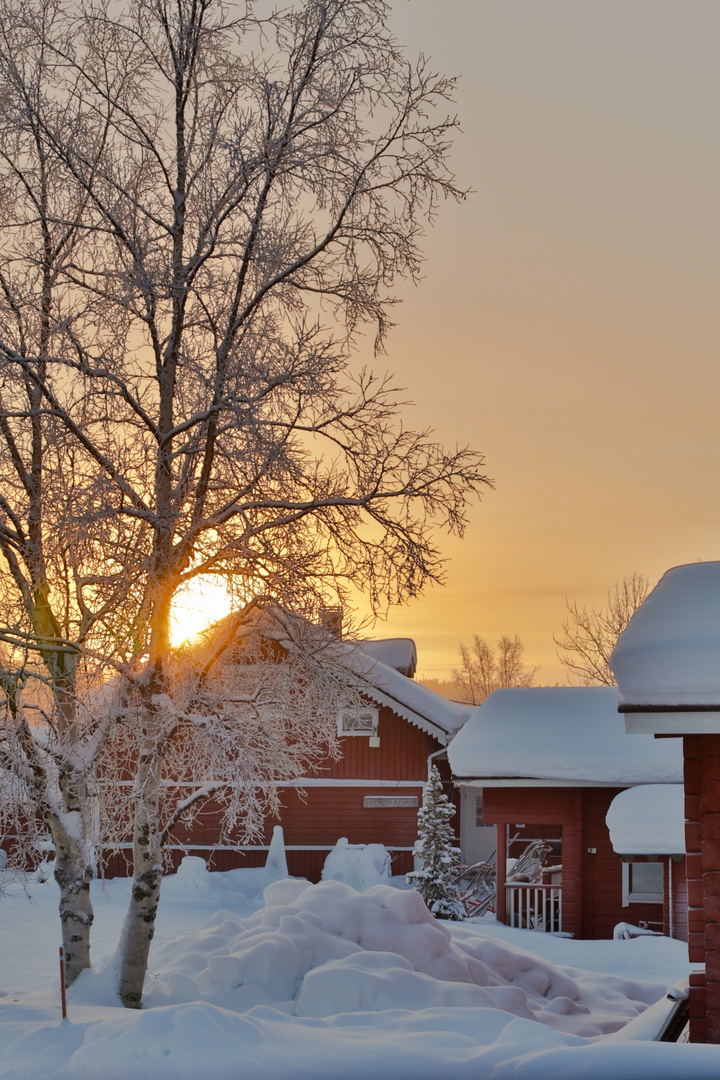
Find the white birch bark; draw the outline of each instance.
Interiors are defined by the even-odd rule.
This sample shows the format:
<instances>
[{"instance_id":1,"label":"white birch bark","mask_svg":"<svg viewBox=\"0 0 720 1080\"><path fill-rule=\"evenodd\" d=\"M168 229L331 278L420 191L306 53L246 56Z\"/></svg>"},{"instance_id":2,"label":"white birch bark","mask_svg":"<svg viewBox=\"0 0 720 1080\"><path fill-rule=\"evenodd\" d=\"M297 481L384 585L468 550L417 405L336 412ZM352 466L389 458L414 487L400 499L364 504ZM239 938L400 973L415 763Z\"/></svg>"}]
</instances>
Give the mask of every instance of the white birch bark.
<instances>
[{"instance_id":1,"label":"white birch bark","mask_svg":"<svg viewBox=\"0 0 720 1080\"><path fill-rule=\"evenodd\" d=\"M157 740L149 736L142 751L136 781L134 831L133 838L133 874L130 898L122 931L120 961L119 990L122 1002L127 1008L140 1008L150 946L153 939L162 878L162 855L159 830L160 798L161 794Z\"/></svg>"}]
</instances>

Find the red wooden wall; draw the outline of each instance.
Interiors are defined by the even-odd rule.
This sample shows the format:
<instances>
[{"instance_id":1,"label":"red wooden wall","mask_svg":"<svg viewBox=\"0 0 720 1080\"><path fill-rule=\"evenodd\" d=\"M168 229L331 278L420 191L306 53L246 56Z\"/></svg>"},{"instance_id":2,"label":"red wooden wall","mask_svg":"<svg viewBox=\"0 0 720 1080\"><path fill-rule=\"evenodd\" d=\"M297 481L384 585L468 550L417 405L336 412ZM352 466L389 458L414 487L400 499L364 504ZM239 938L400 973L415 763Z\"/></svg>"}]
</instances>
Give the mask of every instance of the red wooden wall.
<instances>
[{"instance_id":1,"label":"red wooden wall","mask_svg":"<svg viewBox=\"0 0 720 1080\"><path fill-rule=\"evenodd\" d=\"M636 925L645 920L655 929L669 931L669 904L640 904L622 905L622 863L612 848L605 818L609 805L622 788L486 788L484 794L484 821L498 826L498 852L504 852L506 825L525 824L524 836L529 840L535 838L532 827L557 826L562 830L563 929L579 938L594 939L610 938L617 923L625 921ZM682 937L687 928L680 916L683 896L684 865L678 863L673 872L673 897L675 916L674 936ZM498 859L498 917L503 920L505 911L504 876L504 860ZM665 874L665 893L668 897L667 868Z\"/></svg>"},{"instance_id":2,"label":"red wooden wall","mask_svg":"<svg viewBox=\"0 0 720 1080\"><path fill-rule=\"evenodd\" d=\"M413 868L412 848L417 837L417 813L422 801L422 787L427 777L428 756L442 748L438 740L400 717L386 706L379 709L379 747L371 747L367 735L347 736L341 740L342 757L338 760L326 759L309 778L321 785L307 784L302 795L293 786L279 789L282 807L279 819L267 820L264 838L251 846L243 849L240 836L222 849L214 849L220 832L218 805L210 802L189 829L181 824L173 831L168 857L176 867L185 853L204 856L213 870L264 865L274 824L282 824L290 873L318 881L326 855L342 836L352 843L381 843L391 851L393 873L405 873ZM418 806L405 808L366 808L363 804L364 796L416 796ZM129 874L130 844L107 861L106 876ZM357 781L368 780L385 781L384 786L343 786L342 780ZM412 786L394 786L397 781L413 781ZM332 782L322 787L322 781Z\"/></svg>"}]
</instances>

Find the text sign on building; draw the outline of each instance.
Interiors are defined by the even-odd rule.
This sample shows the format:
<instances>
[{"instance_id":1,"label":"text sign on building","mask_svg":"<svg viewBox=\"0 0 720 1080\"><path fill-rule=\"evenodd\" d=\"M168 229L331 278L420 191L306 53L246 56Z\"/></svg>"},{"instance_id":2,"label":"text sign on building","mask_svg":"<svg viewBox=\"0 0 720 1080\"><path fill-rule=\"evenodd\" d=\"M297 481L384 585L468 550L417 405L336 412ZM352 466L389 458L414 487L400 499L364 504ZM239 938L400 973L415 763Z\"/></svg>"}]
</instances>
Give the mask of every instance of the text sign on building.
<instances>
[{"instance_id":1,"label":"text sign on building","mask_svg":"<svg viewBox=\"0 0 720 1080\"><path fill-rule=\"evenodd\" d=\"M364 796L363 803L364 808L418 808L418 796Z\"/></svg>"}]
</instances>

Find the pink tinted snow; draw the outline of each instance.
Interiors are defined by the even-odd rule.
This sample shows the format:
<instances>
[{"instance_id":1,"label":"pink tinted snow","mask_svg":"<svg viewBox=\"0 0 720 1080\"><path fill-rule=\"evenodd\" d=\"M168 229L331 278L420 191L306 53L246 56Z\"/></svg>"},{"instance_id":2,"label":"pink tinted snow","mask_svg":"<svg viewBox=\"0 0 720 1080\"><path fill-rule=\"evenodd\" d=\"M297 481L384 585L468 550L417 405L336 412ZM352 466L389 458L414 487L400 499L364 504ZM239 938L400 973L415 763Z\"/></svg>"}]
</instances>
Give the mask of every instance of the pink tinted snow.
<instances>
[{"instance_id":1,"label":"pink tinted snow","mask_svg":"<svg viewBox=\"0 0 720 1080\"><path fill-rule=\"evenodd\" d=\"M650 855L685 854L685 830L684 789L682 785L656 785L650 784L626 789L618 794L611 803L605 818L614 851L619 854Z\"/></svg>"},{"instance_id":2,"label":"pink tinted snow","mask_svg":"<svg viewBox=\"0 0 720 1080\"><path fill-rule=\"evenodd\" d=\"M159 974L145 996L146 1005L172 1004L171 976L179 974L194 982L197 999L240 1012L270 1004L298 1017L328 1017L340 1013L375 1012L396 1008L415 1010L438 1007L499 1009L570 1034L592 1037L619 1029L663 993L664 987L626 980L621 983L597 975L589 993L571 975L527 952L477 934L455 941L447 925L432 918L419 894L379 884L363 894L339 881L327 881L314 885L288 878L265 888L266 908L242 921L221 910L202 930L184 936L156 950L152 961ZM188 983L181 982L183 1000L188 1000Z\"/></svg>"},{"instance_id":3,"label":"pink tinted snow","mask_svg":"<svg viewBox=\"0 0 720 1080\"><path fill-rule=\"evenodd\" d=\"M677 566L667 571L642 605L633 615L627 627L620 637L611 658L611 665L625 702L633 704L703 704L720 705L720 561Z\"/></svg>"},{"instance_id":4,"label":"pink tinted snow","mask_svg":"<svg viewBox=\"0 0 720 1080\"><path fill-rule=\"evenodd\" d=\"M532 688L497 690L478 708L450 744L448 755L453 773L460 779L517 777L617 784L682 782L682 741L678 739L649 740L626 734L624 719L617 711L619 691L612 687Z\"/></svg>"}]
</instances>

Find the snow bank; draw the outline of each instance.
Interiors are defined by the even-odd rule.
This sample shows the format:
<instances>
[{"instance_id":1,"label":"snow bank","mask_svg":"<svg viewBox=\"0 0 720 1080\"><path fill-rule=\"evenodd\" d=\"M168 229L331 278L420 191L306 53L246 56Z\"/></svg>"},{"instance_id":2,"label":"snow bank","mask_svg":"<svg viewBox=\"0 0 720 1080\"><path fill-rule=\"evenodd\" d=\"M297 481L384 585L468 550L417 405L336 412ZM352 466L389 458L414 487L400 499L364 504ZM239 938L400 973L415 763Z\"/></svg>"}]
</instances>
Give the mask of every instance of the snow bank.
<instances>
[{"instance_id":1,"label":"snow bank","mask_svg":"<svg viewBox=\"0 0 720 1080\"><path fill-rule=\"evenodd\" d=\"M652 1016L644 1005L663 997L666 986L687 972L687 953L682 943L663 939L587 943L503 927L491 920L451 925L434 922L414 892L379 885L362 895L340 882L277 881L267 889L267 907L258 908L264 868L210 874L194 859L178 874L166 878L143 1010L122 1010L108 993L110 969L84 975L69 992L69 1023L61 1023L57 982L57 888L54 882L33 887L33 904L18 892L0 899L0 1079L5 1080L117 1080L205 1080L279 1080L368 1080L479 1080L603 1080L632 1076L634 1080L704 1080L717 1074L717 1048L614 1040L650 1037ZM113 950L131 884L125 879L91 883L97 916L94 929L96 957ZM637 981L635 972L653 976L653 983ZM545 960L517 943L544 951Z\"/></svg>"},{"instance_id":2,"label":"snow bank","mask_svg":"<svg viewBox=\"0 0 720 1080\"><path fill-rule=\"evenodd\" d=\"M498 689L477 709L449 746L448 755L453 772L458 779L517 777L611 783L619 785L682 782L682 745L680 739L648 740L626 735L624 719L617 711L619 692L613 687L576 687L546 688Z\"/></svg>"},{"instance_id":3,"label":"snow bank","mask_svg":"<svg viewBox=\"0 0 720 1080\"><path fill-rule=\"evenodd\" d=\"M611 658L611 665L626 704L703 705L720 705L720 561L677 566L667 571L642 605L633 615L619 639Z\"/></svg>"},{"instance_id":4,"label":"snow bank","mask_svg":"<svg viewBox=\"0 0 720 1080\"><path fill-rule=\"evenodd\" d=\"M651 784L626 789L618 794L612 801L606 815L606 821L614 851L621 855L662 855L685 854L685 830L684 789L682 785L657 785Z\"/></svg>"},{"instance_id":5,"label":"snow bank","mask_svg":"<svg viewBox=\"0 0 720 1080\"><path fill-rule=\"evenodd\" d=\"M145 1003L150 1007L199 1000L239 1013L268 1004L295 1016L322 1018L340 1013L376 1012L399 1007L415 1011L435 1007L496 1009L586 1038L616 1030L663 994L666 986L614 980L612 990L594 987L589 999L575 979L529 953L476 934L455 942L448 928L431 916L418 893L379 885L362 894L340 881L326 881L316 885L288 878L264 889L266 908L243 920L221 910L203 929L163 945L153 953L153 968L158 973L146 991Z\"/></svg>"}]
</instances>

